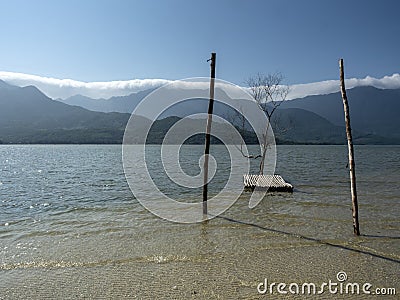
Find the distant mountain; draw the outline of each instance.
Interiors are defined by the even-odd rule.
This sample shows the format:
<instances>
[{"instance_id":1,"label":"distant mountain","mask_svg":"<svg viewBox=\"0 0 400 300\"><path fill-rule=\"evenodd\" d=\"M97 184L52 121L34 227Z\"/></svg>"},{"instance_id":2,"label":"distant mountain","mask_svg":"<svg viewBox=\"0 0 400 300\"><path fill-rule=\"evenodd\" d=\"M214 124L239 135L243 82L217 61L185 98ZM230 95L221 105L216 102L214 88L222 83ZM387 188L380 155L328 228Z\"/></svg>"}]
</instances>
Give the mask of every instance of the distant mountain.
<instances>
[{"instance_id":1,"label":"distant mountain","mask_svg":"<svg viewBox=\"0 0 400 300\"><path fill-rule=\"evenodd\" d=\"M291 141L297 143L333 144L342 144L346 142L346 137L344 128L333 124L324 118L312 112L306 110L294 108L288 109L279 109L274 113L272 121L274 132L280 140L287 141Z\"/></svg>"},{"instance_id":2,"label":"distant mountain","mask_svg":"<svg viewBox=\"0 0 400 300\"><path fill-rule=\"evenodd\" d=\"M347 91L347 95L350 109L351 124L353 129L388 138L397 143L400 141L400 89L384 90L371 87L357 87ZM287 101L282 105L282 108L295 108L304 109L315 113L327 119L335 125L344 125L344 118L342 98L340 92L326 95L310 96L304 98Z\"/></svg>"},{"instance_id":3,"label":"distant mountain","mask_svg":"<svg viewBox=\"0 0 400 300\"><path fill-rule=\"evenodd\" d=\"M11 85L1 80L0 81L0 88L3 89L18 89L18 87L17 86Z\"/></svg>"},{"instance_id":4,"label":"distant mountain","mask_svg":"<svg viewBox=\"0 0 400 300\"><path fill-rule=\"evenodd\" d=\"M57 99L57 100L66 104L78 106L85 108L92 111L106 112L110 112L131 113L141 100L151 93L155 89L147 89L149 90L142 91L125 96L112 97L109 99L94 99L84 96L80 95L76 95L65 99Z\"/></svg>"},{"instance_id":5,"label":"distant mountain","mask_svg":"<svg viewBox=\"0 0 400 300\"><path fill-rule=\"evenodd\" d=\"M317 114L303 109L293 108L277 109L273 116L272 125L278 144L347 144L346 134L344 126L333 125L331 122ZM353 140L355 144L394 144L399 143L399 141L373 134L367 133L353 129Z\"/></svg>"},{"instance_id":6,"label":"distant mountain","mask_svg":"<svg viewBox=\"0 0 400 300\"><path fill-rule=\"evenodd\" d=\"M126 125L131 114L114 112L107 113L92 111L78 106L74 106L50 99L35 87L29 86L22 88L10 85L0 81L0 143L121 143ZM276 111L272 122L277 142L289 144L297 143L308 144L342 144L346 143L344 127L334 124L325 118L313 112L300 108L283 108ZM161 143L168 129L183 116L196 112L204 112L207 107L207 99L192 99L182 106L174 106L158 120L154 123L147 141L151 143ZM397 140L383 137L377 135L354 130L355 143L379 144L392 143ZM229 110L222 104L216 102L216 113L223 116L229 115ZM205 120L185 120L184 129L197 125ZM138 135L141 127L152 122L143 117L138 116ZM250 132L244 132L245 140L250 143L256 143L254 134ZM203 143L204 135L198 135L190 139L189 143ZM214 129L225 129L216 123ZM136 98L140 99L145 93ZM135 135L131 140L135 142ZM288 106L286 102L282 107ZM349 98L353 96L349 92Z\"/></svg>"},{"instance_id":7,"label":"distant mountain","mask_svg":"<svg viewBox=\"0 0 400 300\"><path fill-rule=\"evenodd\" d=\"M398 116L400 112L400 89L386 90L379 89L372 87L366 86L364 87L356 87L347 91L349 102L351 117L352 128L357 131L376 136L380 136L386 138L387 143L400 143L400 119ZM296 108L306 110L314 113L330 121L333 125L344 126L344 119L342 99L340 93L333 93L325 95L309 96L304 98L287 101L282 105L282 108ZM94 111L109 112L122 112L131 113L142 99L154 90L147 90L145 91L121 97L113 97L109 99L93 99L78 95L61 101L68 104L80 106ZM192 99L180 104L179 106L172 107L161 116L165 117L174 116L183 117L189 114L207 111L207 103L206 99ZM224 106L216 104L215 113L219 115L224 115L226 110Z\"/></svg>"},{"instance_id":8,"label":"distant mountain","mask_svg":"<svg viewBox=\"0 0 400 300\"><path fill-rule=\"evenodd\" d=\"M21 88L5 84L4 82L0 82L0 139L4 143L41 143L45 142L52 143L110 143L119 142L122 138L125 126L130 116L129 114L92 112L77 106L72 106L50 99L35 87L29 86Z\"/></svg>"}]
</instances>

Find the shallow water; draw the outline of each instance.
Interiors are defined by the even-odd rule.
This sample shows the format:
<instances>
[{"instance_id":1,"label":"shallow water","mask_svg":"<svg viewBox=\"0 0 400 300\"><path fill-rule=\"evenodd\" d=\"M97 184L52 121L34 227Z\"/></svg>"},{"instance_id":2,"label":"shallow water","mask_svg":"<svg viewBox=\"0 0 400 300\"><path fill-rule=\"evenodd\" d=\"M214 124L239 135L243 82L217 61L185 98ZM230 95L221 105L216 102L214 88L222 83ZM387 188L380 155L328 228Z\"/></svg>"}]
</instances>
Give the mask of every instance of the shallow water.
<instances>
[{"instance_id":1,"label":"shallow water","mask_svg":"<svg viewBox=\"0 0 400 300\"><path fill-rule=\"evenodd\" d=\"M276 171L295 187L294 194L276 193L267 195L260 204L253 209L248 208L249 193L244 193L234 205L222 215L204 224L176 224L156 217L141 206L131 193L125 179L121 159L121 146L113 145L2 145L0 151L0 299L49 298L191 298L251 299L259 297L256 286L266 278L282 282L323 281L336 278L338 271L345 271L351 280L368 281L375 286L394 287L399 291L400 257L400 146L356 146L356 166L362 237L355 238L352 233L351 204L346 146L278 146ZM159 169L159 146L150 146L149 154L153 162L150 172L162 191L185 201L197 201L201 195L201 189L192 190L174 186ZM218 161L218 171L210 186L210 193L215 194L226 182L230 167L226 160L226 150L221 146L212 146L212 152ZM199 172L198 160L203 150L203 146L185 146L181 156L183 169L193 175ZM236 174L239 182L242 174Z\"/></svg>"}]
</instances>

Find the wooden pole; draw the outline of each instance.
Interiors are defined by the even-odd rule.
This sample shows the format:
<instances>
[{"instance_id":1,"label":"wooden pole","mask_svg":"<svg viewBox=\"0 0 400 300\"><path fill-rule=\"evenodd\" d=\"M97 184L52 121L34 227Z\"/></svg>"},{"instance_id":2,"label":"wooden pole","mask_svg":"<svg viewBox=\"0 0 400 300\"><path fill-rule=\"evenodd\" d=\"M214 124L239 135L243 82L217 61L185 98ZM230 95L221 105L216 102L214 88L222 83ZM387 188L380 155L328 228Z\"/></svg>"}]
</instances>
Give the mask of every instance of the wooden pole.
<instances>
[{"instance_id":1,"label":"wooden pole","mask_svg":"<svg viewBox=\"0 0 400 300\"><path fill-rule=\"evenodd\" d=\"M356 186L355 164L354 157L354 152L350 122L350 116L348 103L345 86L344 72L343 59L339 59L340 73L340 77L341 91L343 102L346 127L346 132L348 143L349 166L350 174L351 185L352 207L353 227L355 235L360 235L358 215L358 204Z\"/></svg>"},{"instance_id":2,"label":"wooden pole","mask_svg":"<svg viewBox=\"0 0 400 300\"><path fill-rule=\"evenodd\" d=\"M213 110L214 98L215 75L216 57L216 53L211 53L211 58L207 61L211 61L211 67L210 90L210 95L208 111L208 116L206 129L205 144L204 174L203 195L203 219L207 219L208 210L207 208L208 178L208 168L209 158L210 142L211 134L210 136L211 128Z\"/></svg>"}]
</instances>

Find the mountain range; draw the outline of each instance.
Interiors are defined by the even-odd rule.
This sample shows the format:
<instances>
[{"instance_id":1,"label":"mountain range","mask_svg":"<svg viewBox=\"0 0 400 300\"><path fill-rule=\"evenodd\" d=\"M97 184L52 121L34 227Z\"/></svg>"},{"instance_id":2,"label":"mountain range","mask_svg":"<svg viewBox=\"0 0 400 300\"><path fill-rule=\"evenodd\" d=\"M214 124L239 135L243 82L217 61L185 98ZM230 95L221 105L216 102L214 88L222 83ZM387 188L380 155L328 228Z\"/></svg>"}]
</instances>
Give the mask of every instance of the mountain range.
<instances>
[{"instance_id":1,"label":"mountain range","mask_svg":"<svg viewBox=\"0 0 400 300\"><path fill-rule=\"evenodd\" d=\"M0 140L4 143L116 143L121 141L125 126L129 118L129 114L95 112L76 106L72 106L50 99L35 87L31 86L21 87L12 86L0 81Z\"/></svg>"},{"instance_id":2,"label":"mountain range","mask_svg":"<svg viewBox=\"0 0 400 300\"><path fill-rule=\"evenodd\" d=\"M0 142L5 143L121 143L125 127L132 111L143 98L154 90L148 90L122 97L113 97L109 99L93 99L79 95L65 99L52 100L34 86L18 87L0 81ZM328 144L346 144L342 101L339 93L307 97L284 102L274 115L273 125L277 143ZM364 144L400 144L400 139L398 113L400 109L400 90L382 90L370 87L358 87L348 91L348 95L355 143ZM152 131L148 140L149 143L160 143L164 135L173 124L188 114L206 111L207 101L197 101L193 99L188 102L174 107L153 124ZM223 116L229 113L224 106L216 104L215 113ZM205 139L197 137L192 139L191 143L202 143ZM244 131L246 140L253 141L252 134ZM143 123L151 121L141 116Z\"/></svg>"},{"instance_id":3,"label":"mountain range","mask_svg":"<svg viewBox=\"0 0 400 300\"><path fill-rule=\"evenodd\" d=\"M378 135L388 138L400 139L400 120L399 116L400 110L400 89L379 89L369 86L364 87L356 87L347 91L347 96L349 102L352 128L356 130ZM328 95L310 96L285 102L281 107L288 108L298 108L311 111L325 118L335 125L343 125L344 121L343 106L340 93L333 93Z\"/></svg>"},{"instance_id":4,"label":"mountain range","mask_svg":"<svg viewBox=\"0 0 400 300\"><path fill-rule=\"evenodd\" d=\"M109 99L93 99L79 94L65 99L55 99L66 104L75 106L79 106L85 108L89 110L103 112L110 112L131 113L141 100L151 93L155 89L146 90L131 94L127 96L120 96L112 97Z\"/></svg>"}]
</instances>

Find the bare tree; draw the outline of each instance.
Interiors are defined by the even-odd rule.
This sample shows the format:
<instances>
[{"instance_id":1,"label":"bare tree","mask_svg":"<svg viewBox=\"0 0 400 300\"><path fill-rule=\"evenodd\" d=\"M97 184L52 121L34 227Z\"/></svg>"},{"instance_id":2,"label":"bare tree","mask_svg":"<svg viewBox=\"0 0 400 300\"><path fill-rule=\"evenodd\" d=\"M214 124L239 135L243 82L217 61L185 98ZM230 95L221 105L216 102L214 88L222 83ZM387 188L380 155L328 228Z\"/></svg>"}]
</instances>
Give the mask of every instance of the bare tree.
<instances>
[{"instance_id":1,"label":"bare tree","mask_svg":"<svg viewBox=\"0 0 400 300\"><path fill-rule=\"evenodd\" d=\"M284 78L281 73L266 74L258 73L257 74L248 78L245 82L248 87L253 98L257 104L260 110L264 112L268 120L265 130L262 135L261 148L261 154L257 155L246 155L242 150L242 145L240 149L243 156L254 159L261 158L259 169L259 174L263 175L264 168L267 150L270 144L268 133L270 129L272 118L276 110L286 99L289 92L289 88L287 85L283 85ZM241 124L245 124L243 120Z\"/></svg>"}]
</instances>

